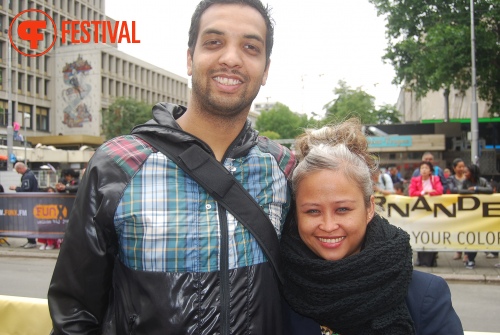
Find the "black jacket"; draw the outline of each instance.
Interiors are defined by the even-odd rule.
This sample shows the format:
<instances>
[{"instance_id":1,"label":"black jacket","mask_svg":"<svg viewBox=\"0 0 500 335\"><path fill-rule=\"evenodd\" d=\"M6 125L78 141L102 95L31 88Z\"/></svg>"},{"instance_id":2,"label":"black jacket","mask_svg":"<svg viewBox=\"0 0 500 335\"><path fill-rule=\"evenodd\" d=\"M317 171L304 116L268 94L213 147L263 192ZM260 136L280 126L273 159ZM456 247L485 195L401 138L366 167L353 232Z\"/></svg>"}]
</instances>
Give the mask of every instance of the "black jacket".
<instances>
[{"instance_id":1,"label":"black jacket","mask_svg":"<svg viewBox=\"0 0 500 335\"><path fill-rule=\"evenodd\" d=\"M228 229L228 222L235 220L181 170L148 144L133 136L129 135L110 140L95 152L80 184L48 293L49 307L54 327L54 334L253 334L281 334L281 307L278 284L271 266L266 259L257 262L255 257L263 253L249 232L238 224L233 232ZM257 135L248 122L225 155L243 164L234 174L245 188L261 190L254 198L269 215L274 226L279 230L288 210L290 198L286 179L295 162L289 151ZM149 132L166 141L190 143L213 153L206 144L180 129L175 120L185 112L185 107L159 103L153 110L154 120L135 128L133 133ZM198 264L214 264L214 269L194 271ZM228 259L235 254L252 257L236 257L236 264L228 265ZM230 237L236 241L235 249L228 248L226 240ZM213 233L214 239L194 238ZM261 172L249 175L250 168ZM193 197L187 199L183 194L188 192ZM184 217L186 222L171 218ZM208 217L205 224L197 222ZM205 251L209 253L206 259L202 256Z\"/></svg>"},{"instance_id":2,"label":"black jacket","mask_svg":"<svg viewBox=\"0 0 500 335\"><path fill-rule=\"evenodd\" d=\"M29 169L27 169L21 178L21 186L16 187L16 192L38 192L38 182L33 172Z\"/></svg>"}]
</instances>

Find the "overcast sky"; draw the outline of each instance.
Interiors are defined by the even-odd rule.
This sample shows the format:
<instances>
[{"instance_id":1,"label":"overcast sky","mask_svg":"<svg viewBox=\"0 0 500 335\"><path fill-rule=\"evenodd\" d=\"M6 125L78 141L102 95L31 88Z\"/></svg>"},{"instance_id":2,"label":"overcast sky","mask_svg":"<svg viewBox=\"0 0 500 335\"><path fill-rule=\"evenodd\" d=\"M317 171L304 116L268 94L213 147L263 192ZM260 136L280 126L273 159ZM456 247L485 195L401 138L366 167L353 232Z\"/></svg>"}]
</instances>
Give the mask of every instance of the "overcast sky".
<instances>
[{"instance_id":1,"label":"overcast sky","mask_svg":"<svg viewBox=\"0 0 500 335\"><path fill-rule=\"evenodd\" d=\"M393 66L383 63L381 58L387 45L383 18L377 17L375 7L366 0L314 0L302 1L280 0L268 0L275 23L275 43L271 57L270 73L266 86L262 87L255 102L278 101L290 107L292 111L298 112L324 114L322 107L335 98L333 90L341 79L353 88L360 87L376 98L376 105L396 103L399 91L398 87L391 84L394 74ZM191 16L199 0L106 0L106 14L116 20L125 21L136 21L136 38L141 40L140 44L119 44L119 50L187 78L186 67L186 56L188 33Z\"/></svg>"}]
</instances>

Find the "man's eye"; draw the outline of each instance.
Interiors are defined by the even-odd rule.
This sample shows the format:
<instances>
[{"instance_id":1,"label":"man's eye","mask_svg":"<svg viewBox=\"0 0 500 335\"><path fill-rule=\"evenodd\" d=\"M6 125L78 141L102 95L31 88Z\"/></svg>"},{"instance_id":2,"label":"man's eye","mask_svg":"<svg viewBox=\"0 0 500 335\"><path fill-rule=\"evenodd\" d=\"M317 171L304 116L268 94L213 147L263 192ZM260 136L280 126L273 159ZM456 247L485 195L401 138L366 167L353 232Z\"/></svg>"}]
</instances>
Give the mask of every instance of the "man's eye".
<instances>
[{"instance_id":1,"label":"man's eye","mask_svg":"<svg viewBox=\"0 0 500 335\"><path fill-rule=\"evenodd\" d=\"M255 53L260 53L260 48L258 48L258 47L254 45L248 44L249 45L245 45L245 48Z\"/></svg>"},{"instance_id":2,"label":"man's eye","mask_svg":"<svg viewBox=\"0 0 500 335\"><path fill-rule=\"evenodd\" d=\"M207 41L203 44L207 46L212 46L221 44L220 41L216 40L210 40L208 41Z\"/></svg>"}]
</instances>

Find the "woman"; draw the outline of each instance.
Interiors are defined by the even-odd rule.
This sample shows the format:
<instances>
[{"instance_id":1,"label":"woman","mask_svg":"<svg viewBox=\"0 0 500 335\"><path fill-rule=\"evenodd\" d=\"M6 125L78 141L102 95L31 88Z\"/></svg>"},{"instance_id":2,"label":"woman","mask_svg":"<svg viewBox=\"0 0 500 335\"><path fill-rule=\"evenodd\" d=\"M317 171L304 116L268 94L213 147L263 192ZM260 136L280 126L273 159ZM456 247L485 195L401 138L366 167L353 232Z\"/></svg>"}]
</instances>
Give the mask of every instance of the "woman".
<instances>
[{"instance_id":1,"label":"woman","mask_svg":"<svg viewBox=\"0 0 500 335\"><path fill-rule=\"evenodd\" d=\"M455 158L452 163L452 167L454 172L455 173L448 178L448 183L450 190L451 194L456 194L462 187L462 185L465 180L465 176L464 172L465 168L465 164L464 161L460 158Z\"/></svg>"},{"instance_id":2,"label":"woman","mask_svg":"<svg viewBox=\"0 0 500 335\"><path fill-rule=\"evenodd\" d=\"M439 177L433 175L434 168L431 162L426 161L422 161L419 167L420 171L420 175L416 177L412 177L409 188L409 196L439 195L443 195L443 187Z\"/></svg>"},{"instance_id":3,"label":"woman","mask_svg":"<svg viewBox=\"0 0 500 335\"><path fill-rule=\"evenodd\" d=\"M474 164L466 165L464 172L465 180L457 193L464 194L493 194L493 189L485 178L481 177L480 172L479 166ZM464 260L464 264L467 269L473 269L475 266L475 258L478 252L465 252Z\"/></svg>"},{"instance_id":4,"label":"woman","mask_svg":"<svg viewBox=\"0 0 500 335\"><path fill-rule=\"evenodd\" d=\"M455 173L448 178L448 184L450 189L450 193L455 194L459 193L459 191L462 187L462 185L465 180L465 173L464 175L465 165L463 159L459 158L455 158L452 163L452 167L454 172ZM457 252L453 258L455 260L462 259L462 252ZM465 257L464 260L465 262Z\"/></svg>"},{"instance_id":5,"label":"woman","mask_svg":"<svg viewBox=\"0 0 500 335\"><path fill-rule=\"evenodd\" d=\"M300 161L293 174L292 179L296 211L289 218L283 231L281 247L284 268L285 284L283 288L284 306L285 334L385 334L463 334L461 323L452 306L449 288L444 280L431 274L412 271L412 252L407 233L391 224L376 213L371 176L377 169L375 158L368 152L367 142L358 120L352 119L334 127L325 127L318 130L309 130L296 142L296 153ZM425 312L421 311L425 297L427 303Z\"/></svg>"},{"instance_id":6,"label":"woman","mask_svg":"<svg viewBox=\"0 0 500 335\"><path fill-rule=\"evenodd\" d=\"M409 188L409 196L423 196L427 195L434 196L443 194L443 188L439 177L434 175L433 176L434 166L428 161L422 161L419 167L420 175L416 177L412 177ZM416 265L433 267L437 266L437 252L417 252L417 258Z\"/></svg>"}]
</instances>

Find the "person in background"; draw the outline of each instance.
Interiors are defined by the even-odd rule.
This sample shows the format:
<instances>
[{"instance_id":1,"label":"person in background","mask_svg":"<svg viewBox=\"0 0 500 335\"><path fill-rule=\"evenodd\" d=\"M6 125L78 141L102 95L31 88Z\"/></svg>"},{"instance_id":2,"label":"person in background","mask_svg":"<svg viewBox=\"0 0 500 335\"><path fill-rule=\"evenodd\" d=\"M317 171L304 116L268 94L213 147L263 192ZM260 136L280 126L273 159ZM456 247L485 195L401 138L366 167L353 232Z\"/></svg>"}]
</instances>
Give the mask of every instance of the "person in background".
<instances>
[{"instance_id":1,"label":"person in background","mask_svg":"<svg viewBox=\"0 0 500 335\"><path fill-rule=\"evenodd\" d=\"M291 177L296 211L286 221L281 241L281 251L285 280L283 288L284 335L356 334L385 335L391 334L418 335L445 334L464 334L461 322L453 307L449 288L445 280L432 274L414 271L412 267L412 252L409 234L399 228L392 225L376 211L371 175L378 171L375 160L368 151L368 144L358 119L350 119L341 124L315 130L307 129L305 135L298 138L295 147L299 163Z\"/></svg>"},{"instance_id":2,"label":"person in background","mask_svg":"<svg viewBox=\"0 0 500 335\"><path fill-rule=\"evenodd\" d=\"M422 156L422 161L426 161L431 163L433 166L433 173L434 175L439 177L441 184L443 188L443 194L446 194L448 190L448 184L447 180L444 176L443 171L438 165L434 165L434 156L429 152L425 152ZM420 172L420 167L419 167L414 170L412 177L416 177L419 176Z\"/></svg>"},{"instance_id":3,"label":"person in background","mask_svg":"<svg viewBox=\"0 0 500 335\"><path fill-rule=\"evenodd\" d=\"M451 173L450 169L446 168L443 171L443 175L447 180L450 177Z\"/></svg>"},{"instance_id":4,"label":"person in background","mask_svg":"<svg viewBox=\"0 0 500 335\"><path fill-rule=\"evenodd\" d=\"M17 122L13 122L13 139L17 141L22 141L24 140L22 135L21 135L19 131L20 129L20 124Z\"/></svg>"},{"instance_id":5,"label":"person in background","mask_svg":"<svg viewBox=\"0 0 500 335\"><path fill-rule=\"evenodd\" d=\"M443 194L443 188L439 177L432 174L433 166L431 162L427 161L421 161L419 169L420 171L419 176L412 177L408 191L408 196L425 196L427 195L434 196ZM436 252L425 252L419 251L417 254L416 266L426 266L433 267L438 265L436 261L438 253Z\"/></svg>"},{"instance_id":6,"label":"person in background","mask_svg":"<svg viewBox=\"0 0 500 335\"><path fill-rule=\"evenodd\" d=\"M498 190L499 190L498 185L499 187L499 183L493 179L491 179L490 182L490 184L492 188L492 192L495 193L499 193ZM498 258L499 254L499 252L490 252L485 256L488 258ZM500 267L500 263L496 264L494 265Z\"/></svg>"},{"instance_id":7,"label":"person in background","mask_svg":"<svg viewBox=\"0 0 500 335\"><path fill-rule=\"evenodd\" d=\"M493 190L491 186L485 178L481 177L480 170L479 166L474 164L470 164L465 167L464 173L465 177L465 181L463 182L462 187L458 192L460 194L492 194ZM473 269L475 266L475 259L477 255L477 252L465 252L466 258L464 260L464 264L467 269Z\"/></svg>"},{"instance_id":8,"label":"person in background","mask_svg":"<svg viewBox=\"0 0 500 335\"><path fill-rule=\"evenodd\" d=\"M372 178L374 190L375 192L380 193L384 195L394 194L395 192L393 185L392 179L391 178L388 174L384 173L379 169L378 171L373 174Z\"/></svg>"},{"instance_id":9,"label":"person in background","mask_svg":"<svg viewBox=\"0 0 500 335\"><path fill-rule=\"evenodd\" d=\"M51 250L57 248L58 242L58 240L56 239L49 239L39 238L38 241L41 245L39 249L42 250ZM56 189L54 187L48 186L45 191L48 193L56 193Z\"/></svg>"},{"instance_id":10,"label":"person in background","mask_svg":"<svg viewBox=\"0 0 500 335\"><path fill-rule=\"evenodd\" d=\"M58 192L65 193L70 193L74 194L78 191L79 183L79 173L72 169L67 169L62 171L62 177L59 181L55 186Z\"/></svg>"},{"instance_id":11,"label":"person in background","mask_svg":"<svg viewBox=\"0 0 500 335\"><path fill-rule=\"evenodd\" d=\"M398 182L394 184L394 186L395 194L400 195L405 195L404 188L404 187L403 183L399 182Z\"/></svg>"},{"instance_id":12,"label":"person in background","mask_svg":"<svg viewBox=\"0 0 500 335\"><path fill-rule=\"evenodd\" d=\"M0 183L0 193L4 193L5 191L4 192L4 188Z\"/></svg>"},{"instance_id":13,"label":"person in background","mask_svg":"<svg viewBox=\"0 0 500 335\"><path fill-rule=\"evenodd\" d=\"M36 177L32 171L27 168L25 164L21 162L16 162L14 168L17 173L22 175L21 180L21 186L15 186L13 185L9 187L10 190L14 190L17 192L39 192L38 185L38 181ZM34 248L37 246L36 239L34 238L28 238L26 244L22 245L25 249Z\"/></svg>"},{"instance_id":14,"label":"person in background","mask_svg":"<svg viewBox=\"0 0 500 335\"><path fill-rule=\"evenodd\" d=\"M443 194L443 187L441 183L440 178L432 174L433 169L433 165L428 161L424 161L420 163L419 168L420 172L418 176L412 177L409 188L409 196L422 196L429 195L434 196Z\"/></svg>"},{"instance_id":15,"label":"person in background","mask_svg":"<svg viewBox=\"0 0 500 335\"><path fill-rule=\"evenodd\" d=\"M402 178L397 167L398 166L392 166L388 168L388 173L393 183L394 184L398 183L398 182L403 184L405 183L405 179Z\"/></svg>"},{"instance_id":16,"label":"person in background","mask_svg":"<svg viewBox=\"0 0 500 335\"><path fill-rule=\"evenodd\" d=\"M465 165L464 161L460 158L455 158L452 163L453 174L448 178L448 182L449 190L451 194L457 194L462 187L462 185L466 178L464 173ZM453 258L454 260L458 260L462 258L462 252L456 252Z\"/></svg>"},{"instance_id":17,"label":"person in background","mask_svg":"<svg viewBox=\"0 0 500 335\"><path fill-rule=\"evenodd\" d=\"M267 80L273 41L273 24L268 8L258 0L203 0L198 5L192 17L186 54L188 76L192 76L191 94L188 107L167 103L157 103L153 108L153 119L134 128L131 134L117 137L106 142L92 156L75 199L48 292L48 303L55 334L180 334L184 335L235 334L269 335L282 333L282 318L280 288L278 278L256 234L226 208L170 158L140 136L148 134L159 141L178 146L187 155L192 150L203 150L214 158L213 166L233 175L236 181L230 183L209 179L221 196L232 186L242 188L248 192L249 213L255 203L268 217L253 223L271 228L270 241L278 238L289 210L291 194L288 185L288 177L295 164L294 156L288 149L261 136L251 126L248 116L254 99ZM278 250L279 245L275 244L268 247Z\"/></svg>"}]
</instances>

